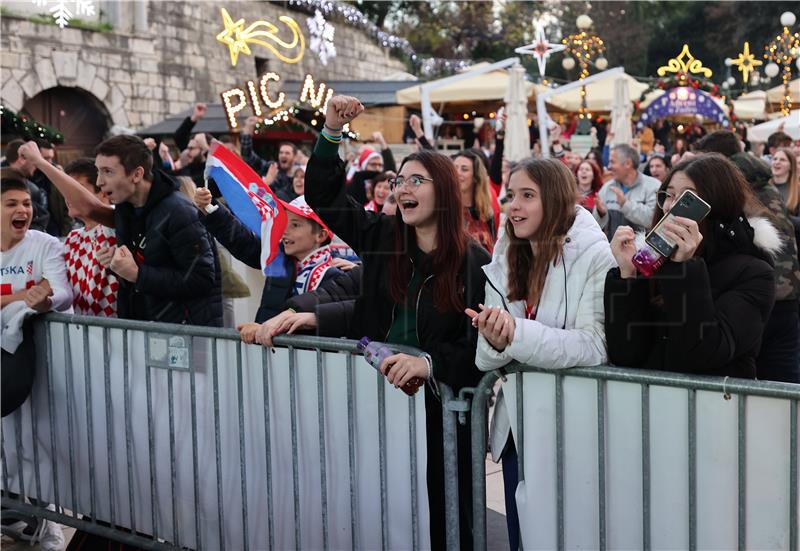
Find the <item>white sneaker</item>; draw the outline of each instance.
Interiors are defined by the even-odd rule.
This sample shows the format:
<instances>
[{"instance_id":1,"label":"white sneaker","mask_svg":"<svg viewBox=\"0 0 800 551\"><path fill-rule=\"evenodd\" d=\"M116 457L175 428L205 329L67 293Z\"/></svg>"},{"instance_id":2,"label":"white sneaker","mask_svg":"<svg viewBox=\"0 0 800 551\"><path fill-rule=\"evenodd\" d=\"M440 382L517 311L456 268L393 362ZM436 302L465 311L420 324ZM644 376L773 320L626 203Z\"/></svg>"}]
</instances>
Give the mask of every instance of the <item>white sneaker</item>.
<instances>
[{"instance_id":1,"label":"white sneaker","mask_svg":"<svg viewBox=\"0 0 800 551\"><path fill-rule=\"evenodd\" d=\"M41 550L46 551L64 551L65 547L65 541L62 528L60 524L44 519L40 519L41 524L38 531L38 542Z\"/></svg>"}]
</instances>

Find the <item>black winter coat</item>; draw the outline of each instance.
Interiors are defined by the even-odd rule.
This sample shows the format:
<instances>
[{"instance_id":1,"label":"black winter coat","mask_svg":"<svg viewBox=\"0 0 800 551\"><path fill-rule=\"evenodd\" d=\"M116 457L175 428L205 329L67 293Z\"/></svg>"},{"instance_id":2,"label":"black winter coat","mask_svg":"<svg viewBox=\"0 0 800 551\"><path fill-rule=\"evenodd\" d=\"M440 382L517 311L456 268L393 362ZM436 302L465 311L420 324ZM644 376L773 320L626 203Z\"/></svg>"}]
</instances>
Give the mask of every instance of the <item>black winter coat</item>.
<instances>
[{"instance_id":1,"label":"black winter coat","mask_svg":"<svg viewBox=\"0 0 800 551\"><path fill-rule=\"evenodd\" d=\"M345 163L339 158L325 158L314 153L308 163L305 181L305 196L308 203L329 227L353 249L363 261L362 294L354 303L351 321L341 335L355 340L367 335L371 340L384 341L392 325L396 306L389 290L389 257L398 253L394 250L396 223L393 217L366 211L361 204L347 196L345 185ZM430 260L427 256L422 266L413 266L423 277L418 297L416 315L417 335L421 348L433 358L433 378L448 385L457 394L462 387L476 386L483 374L475 366L477 331L463 312L440 312L435 306L430 277L437 277L431 273ZM446 544L445 530L442 413L442 405L431 389L431 385L425 385L428 496L429 500L431 549L444 549ZM471 436L467 427L459 425L457 443L460 548L466 551L472 548L472 493L469 473ZM476 242L471 241L459 272L465 306L475 309L484 301L485 275L481 267L492 260L487 251ZM404 257L410 263L416 251L410 250Z\"/></svg>"},{"instance_id":2,"label":"black winter coat","mask_svg":"<svg viewBox=\"0 0 800 551\"><path fill-rule=\"evenodd\" d=\"M751 378L756 377L756 358L760 349L762 334L774 304L775 290L774 271L765 254L753 245L753 229L743 217L727 225L713 221L715 252L680 263L668 262L651 278L621 279L618 267L610 270L607 276L604 296L606 337L610 361L616 365L679 372Z\"/></svg>"},{"instance_id":3,"label":"black winter coat","mask_svg":"<svg viewBox=\"0 0 800 551\"><path fill-rule=\"evenodd\" d=\"M355 301L361 294L361 281L363 268L360 264L356 267L324 282L314 291L291 297L286 303L286 307L299 312L311 312L316 313L317 321L317 336L334 337L349 333L349 326L352 321Z\"/></svg>"},{"instance_id":4,"label":"black winter coat","mask_svg":"<svg viewBox=\"0 0 800 551\"><path fill-rule=\"evenodd\" d=\"M136 283L131 283L120 278L118 297L118 314L120 318L209 326L222 326L221 274L217 256L210 237L200 221L198 210L178 189L178 184L161 171L155 171L152 186L145 205L138 214L130 203L119 204L115 209L115 226L118 245L126 245L133 254L139 258L139 274Z\"/></svg>"},{"instance_id":5,"label":"black winter coat","mask_svg":"<svg viewBox=\"0 0 800 551\"><path fill-rule=\"evenodd\" d=\"M203 216L203 223L211 234L217 239L222 246L229 250L236 259L253 268L261 271L261 238L243 224L223 204L216 204L219 208L213 213ZM257 311L255 322L261 323L275 316L285 309L285 302L292 296L295 278L295 266L292 258L285 256L285 277L266 277L259 307ZM325 273L321 285L330 279L337 277L342 272L335 268L330 268Z\"/></svg>"},{"instance_id":6,"label":"black winter coat","mask_svg":"<svg viewBox=\"0 0 800 551\"><path fill-rule=\"evenodd\" d=\"M353 249L363 261L362 294L355 302L353 316L346 333L339 334L355 340L365 336L377 341L385 340L393 320L395 305L389 290L389 256L394 254L395 222L393 217L365 211L363 206L347 197L345 186L345 163L337 157L330 160L314 154L310 159L306 173L305 196L308 203L329 227ZM463 387L476 385L482 374L475 366L477 331L463 312L439 312L434 305L432 286L429 279L421 288L417 313L417 330L421 348L433 358L434 378L447 384L456 392ZM476 242L471 242L459 276L464 286L464 302L467 307L476 308L484 299L485 276L481 267L491 261L489 254ZM413 267L421 271L425 280L431 274L430 266Z\"/></svg>"}]
</instances>

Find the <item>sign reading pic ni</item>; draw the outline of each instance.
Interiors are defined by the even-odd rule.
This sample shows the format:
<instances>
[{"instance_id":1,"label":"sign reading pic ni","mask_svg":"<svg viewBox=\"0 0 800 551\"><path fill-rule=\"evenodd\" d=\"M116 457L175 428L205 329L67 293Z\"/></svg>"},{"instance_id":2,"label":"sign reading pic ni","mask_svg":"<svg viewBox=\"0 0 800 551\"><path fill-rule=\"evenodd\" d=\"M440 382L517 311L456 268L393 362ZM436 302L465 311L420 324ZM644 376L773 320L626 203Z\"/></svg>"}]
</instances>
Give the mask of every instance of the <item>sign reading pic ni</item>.
<instances>
[{"instance_id":1,"label":"sign reading pic ni","mask_svg":"<svg viewBox=\"0 0 800 551\"><path fill-rule=\"evenodd\" d=\"M255 116L260 117L268 110L279 110L285 105L286 94L280 91L275 98L270 95L269 86L270 82L280 82L281 76L273 72L268 72L261 77L257 87L255 81L248 81L243 88L232 88L221 93L222 100L229 126L232 130L238 128L237 114L249 104ZM330 99L334 95L334 91L323 82L316 86L312 75L306 74L298 102L307 103L314 108L324 112Z\"/></svg>"}]
</instances>

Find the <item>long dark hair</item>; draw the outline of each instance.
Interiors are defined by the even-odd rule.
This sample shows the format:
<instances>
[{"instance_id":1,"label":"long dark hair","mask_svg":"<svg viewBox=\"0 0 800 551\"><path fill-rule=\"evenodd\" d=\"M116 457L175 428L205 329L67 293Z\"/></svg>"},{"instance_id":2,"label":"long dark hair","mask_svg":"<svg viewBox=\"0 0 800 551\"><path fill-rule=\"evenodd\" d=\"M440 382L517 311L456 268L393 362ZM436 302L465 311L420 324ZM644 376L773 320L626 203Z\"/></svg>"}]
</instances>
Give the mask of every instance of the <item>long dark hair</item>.
<instances>
[{"instance_id":1,"label":"long dark hair","mask_svg":"<svg viewBox=\"0 0 800 551\"><path fill-rule=\"evenodd\" d=\"M444 155L430 150L422 150L406 157L401 164L400 171L407 162L416 161L423 165L433 181L422 185L434 185L436 221L436 247L430 254L432 262L432 270L435 275L433 282L433 293L435 305L440 312L452 311L461 312L464 307L463 289L458 280L458 275L466 256L469 238L464 230L463 213L456 171L452 161ZM396 229L394 253L390 261L390 293L395 303L402 304L407 298L407 288L411 275L411 263L408 255L409 245L416 245L416 234L413 228L405 224L400 213L395 216Z\"/></svg>"},{"instance_id":2,"label":"long dark hair","mask_svg":"<svg viewBox=\"0 0 800 551\"><path fill-rule=\"evenodd\" d=\"M451 157L454 160L462 156L471 162L473 171L472 186L473 202L473 206L481 220L486 221L492 220L494 216L494 211L492 205L492 197L490 188L488 171L486 167L487 162L482 152L471 149L463 150Z\"/></svg>"},{"instance_id":3,"label":"long dark hair","mask_svg":"<svg viewBox=\"0 0 800 551\"><path fill-rule=\"evenodd\" d=\"M507 252L509 300L530 300L530 305L537 304L541 297L549 266L557 262L563 253L563 239L575 221L576 211L577 182L574 175L562 162L551 159L526 160L518 164L512 171L512 177L515 172L524 171L528 178L538 185L543 209L543 219L534 237L537 253L534 255L530 240L516 237L513 226L508 219L505 228L510 241Z\"/></svg>"},{"instance_id":4,"label":"long dark hair","mask_svg":"<svg viewBox=\"0 0 800 551\"><path fill-rule=\"evenodd\" d=\"M699 253L714 249L714 233L711 226L712 221L719 223L730 223L740 216L761 216L773 221L773 216L755 197L741 171L727 158L717 153L707 153L680 162L673 167L658 190L665 191L676 173L682 172L693 182L699 196L712 206L708 217L699 224L699 229L703 237ZM664 210L656 204L652 223L652 227L664 216Z\"/></svg>"}]
</instances>

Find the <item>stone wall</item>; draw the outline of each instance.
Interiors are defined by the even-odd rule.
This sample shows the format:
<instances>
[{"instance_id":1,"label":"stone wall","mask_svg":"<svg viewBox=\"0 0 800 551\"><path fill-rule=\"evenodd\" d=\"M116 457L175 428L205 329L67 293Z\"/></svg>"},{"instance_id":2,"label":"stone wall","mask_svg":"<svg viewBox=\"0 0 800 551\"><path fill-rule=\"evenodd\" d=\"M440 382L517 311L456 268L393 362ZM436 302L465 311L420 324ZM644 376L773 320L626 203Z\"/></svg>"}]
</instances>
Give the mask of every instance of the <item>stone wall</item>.
<instances>
[{"instance_id":1,"label":"stone wall","mask_svg":"<svg viewBox=\"0 0 800 551\"><path fill-rule=\"evenodd\" d=\"M2 72L0 96L4 105L18 111L26 100L45 90L57 86L78 87L90 92L105 105L113 124L136 129L150 125L187 108L197 101L220 102L219 93L225 89L241 85L257 76L255 56L267 60L268 69L281 75L284 80L300 80L308 72L318 79L361 80L378 80L405 70L405 65L363 33L334 20L337 56L323 66L315 53L308 49L307 14L289 10L278 4L248 1L229 1L224 5L233 19L243 18L247 25L259 19L275 22L282 29L277 17L287 14L296 20L306 38L306 52L300 64L286 64L264 47L252 46L252 56L241 54L235 68L231 64L228 48L216 40L216 35L224 29L218 5L213 3L153 0L139 5L121 2L114 7L114 32L102 32L34 23L19 17L5 16L0 20L0 68Z\"/></svg>"}]
</instances>

